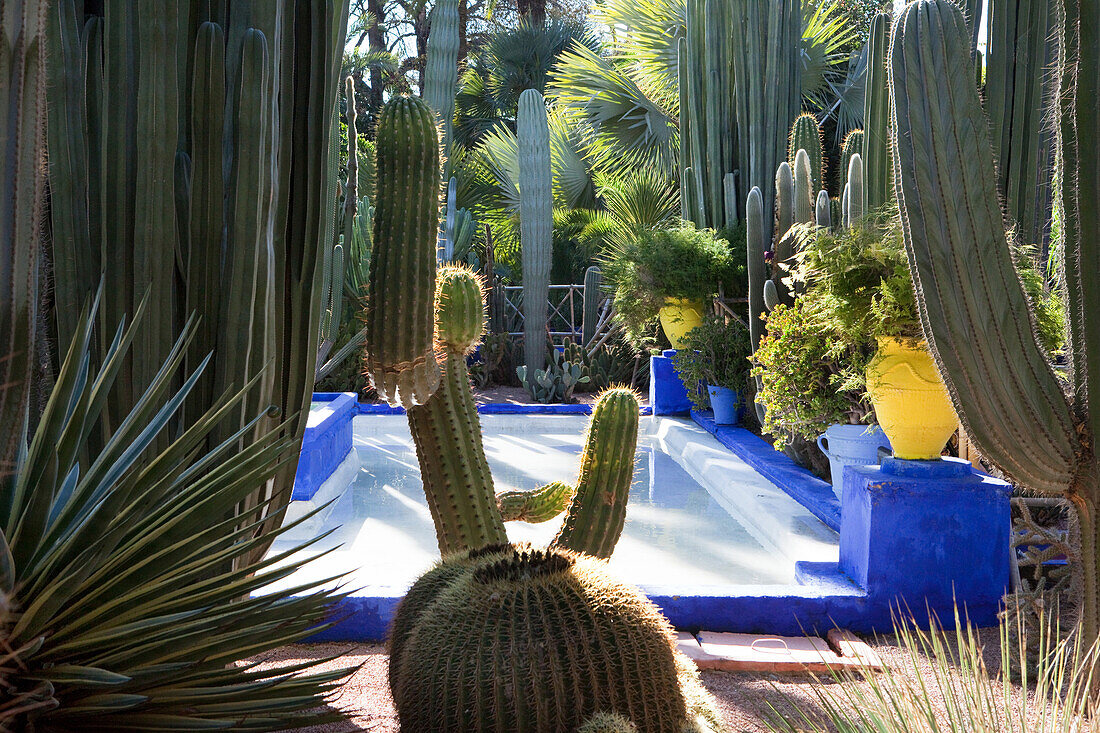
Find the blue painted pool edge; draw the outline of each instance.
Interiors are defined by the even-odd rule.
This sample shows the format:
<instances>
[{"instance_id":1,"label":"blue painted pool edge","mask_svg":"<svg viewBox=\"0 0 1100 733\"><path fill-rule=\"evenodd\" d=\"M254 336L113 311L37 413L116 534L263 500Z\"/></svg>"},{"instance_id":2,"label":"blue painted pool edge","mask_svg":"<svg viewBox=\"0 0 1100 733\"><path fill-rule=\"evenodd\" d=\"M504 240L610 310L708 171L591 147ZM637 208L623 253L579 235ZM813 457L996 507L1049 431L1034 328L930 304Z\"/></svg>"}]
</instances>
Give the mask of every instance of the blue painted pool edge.
<instances>
[{"instance_id":1,"label":"blue painted pool edge","mask_svg":"<svg viewBox=\"0 0 1100 733\"><path fill-rule=\"evenodd\" d=\"M784 491L834 531L840 532L841 522L841 507L831 485L795 463L790 457L776 450L768 442L746 429L734 426L717 426L710 412L691 410L692 420L713 435L719 442L755 470Z\"/></svg>"},{"instance_id":2,"label":"blue painted pool edge","mask_svg":"<svg viewBox=\"0 0 1100 733\"><path fill-rule=\"evenodd\" d=\"M313 402L329 402L330 413L319 424L306 428L292 491L292 500L311 500L321 486L344 460L353 447L352 419L357 413L357 403L354 393L313 393Z\"/></svg>"},{"instance_id":3,"label":"blue painted pool edge","mask_svg":"<svg viewBox=\"0 0 1100 733\"><path fill-rule=\"evenodd\" d=\"M515 415L538 414L565 415L590 415L593 407L589 404L545 404L523 403L486 403L477 405L478 414L502 414ZM391 406L383 403L358 403L358 415L400 415L405 414L404 408ZM648 406L642 406L639 411L640 415L646 416L652 414L652 408Z\"/></svg>"}]
</instances>

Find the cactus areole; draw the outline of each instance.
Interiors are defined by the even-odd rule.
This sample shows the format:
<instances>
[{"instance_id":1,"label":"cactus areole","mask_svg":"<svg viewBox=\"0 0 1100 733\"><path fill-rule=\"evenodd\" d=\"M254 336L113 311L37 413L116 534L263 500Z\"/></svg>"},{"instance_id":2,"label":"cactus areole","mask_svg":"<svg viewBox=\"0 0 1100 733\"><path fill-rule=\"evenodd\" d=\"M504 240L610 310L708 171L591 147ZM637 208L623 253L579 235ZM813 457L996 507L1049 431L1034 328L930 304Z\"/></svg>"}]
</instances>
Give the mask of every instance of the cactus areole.
<instances>
[{"instance_id":1,"label":"cactus areole","mask_svg":"<svg viewBox=\"0 0 1100 733\"><path fill-rule=\"evenodd\" d=\"M1064 18L1058 67L1061 194L1070 367L1068 395L1034 336L1034 319L1014 268L1005 233L988 124L971 75L957 72L970 62L970 36L961 10L948 0L916 0L904 9L893 28L890 72L896 133L893 137L896 183L906 246L917 289L921 320L934 357L965 429L984 456L1024 488L1067 497L1076 506L1080 520L1081 618L1087 643L1100 632L1100 478L1093 444L1100 419L1100 186L1100 146L1096 102L1100 95L1100 33L1095 0L1061 1Z\"/></svg>"}]
</instances>

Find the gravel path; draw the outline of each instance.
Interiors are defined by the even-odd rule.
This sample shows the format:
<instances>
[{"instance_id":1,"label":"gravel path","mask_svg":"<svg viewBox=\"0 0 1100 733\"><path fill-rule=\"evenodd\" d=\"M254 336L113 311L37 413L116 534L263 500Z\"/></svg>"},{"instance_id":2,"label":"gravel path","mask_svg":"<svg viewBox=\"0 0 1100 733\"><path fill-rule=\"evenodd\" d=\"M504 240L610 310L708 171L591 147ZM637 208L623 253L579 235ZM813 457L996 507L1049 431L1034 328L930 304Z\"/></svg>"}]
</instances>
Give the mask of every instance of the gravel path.
<instances>
[{"instance_id":1,"label":"gravel path","mask_svg":"<svg viewBox=\"0 0 1100 733\"><path fill-rule=\"evenodd\" d=\"M331 667L361 666L344 687L336 704L349 712L348 721L309 729L313 733L368 731L376 733L398 733L398 727L387 684L387 656L382 645L302 644L281 648L267 658L268 663L282 663L344 653ZM789 711L792 703L807 711L820 710L814 686L821 684L806 676L782 676L705 672L702 676L706 686L714 694L731 730L737 733L766 733L769 729L764 722L773 707ZM899 674L914 679L917 675L906 651L888 637L872 644L885 664ZM997 629L985 629L981 635L988 667L995 672L999 658ZM921 670L928 670L928 660L922 659L918 665Z\"/></svg>"}]
</instances>

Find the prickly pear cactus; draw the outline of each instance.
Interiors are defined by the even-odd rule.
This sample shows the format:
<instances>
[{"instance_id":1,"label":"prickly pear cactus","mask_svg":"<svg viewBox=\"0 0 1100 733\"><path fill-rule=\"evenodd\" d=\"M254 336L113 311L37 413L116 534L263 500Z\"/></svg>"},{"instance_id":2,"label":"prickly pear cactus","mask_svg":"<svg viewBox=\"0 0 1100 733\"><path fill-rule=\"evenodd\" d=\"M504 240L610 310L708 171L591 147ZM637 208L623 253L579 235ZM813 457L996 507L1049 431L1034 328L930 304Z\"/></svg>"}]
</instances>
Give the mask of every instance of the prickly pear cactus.
<instances>
[{"instance_id":1,"label":"prickly pear cactus","mask_svg":"<svg viewBox=\"0 0 1100 733\"><path fill-rule=\"evenodd\" d=\"M412 406L426 402L440 384L440 372L433 350L436 241L440 182L439 149L434 114L424 102L414 98L400 97L389 100L380 113L376 141L378 179L370 273L369 306L366 316L367 368L380 395L394 405Z\"/></svg>"},{"instance_id":2,"label":"prickly pear cactus","mask_svg":"<svg viewBox=\"0 0 1100 733\"><path fill-rule=\"evenodd\" d=\"M516 548L509 553L491 554L471 563L468 557L456 561L464 565L447 582L440 582L440 567L413 586L410 596L433 595L432 601L398 609L397 620L407 630L390 665L397 665L393 694L402 730L537 733L575 730L597 713L616 713L642 730L657 733L680 733L690 716L681 689L671 627L655 606L636 589L612 578L599 560L559 549ZM430 594L420 594L421 581L436 584Z\"/></svg>"}]
</instances>

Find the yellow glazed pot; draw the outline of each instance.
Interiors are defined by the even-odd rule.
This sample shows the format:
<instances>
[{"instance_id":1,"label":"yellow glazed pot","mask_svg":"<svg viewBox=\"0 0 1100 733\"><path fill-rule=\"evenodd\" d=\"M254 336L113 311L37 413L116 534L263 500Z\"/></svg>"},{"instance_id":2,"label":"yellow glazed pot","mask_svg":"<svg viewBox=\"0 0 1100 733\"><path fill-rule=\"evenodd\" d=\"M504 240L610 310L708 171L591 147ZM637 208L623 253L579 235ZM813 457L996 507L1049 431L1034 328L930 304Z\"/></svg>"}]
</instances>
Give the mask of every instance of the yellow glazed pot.
<instances>
[{"instance_id":1,"label":"yellow glazed pot","mask_svg":"<svg viewBox=\"0 0 1100 733\"><path fill-rule=\"evenodd\" d=\"M879 337L877 354L866 370L867 391L875 410L878 422L889 439L896 457L911 460L938 459L946 443L959 424L957 416L951 404L943 381L924 342L903 341L895 338Z\"/></svg>"},{"instance_id":2,"label":"yellow glazed pot","mask_svg":"<svg viewBox=\"0 0 1100 733\"><path fill-rule=\"evenodd\" d=\"M673 348L678 349L683 348L685 337L691 330L701 325L703 321L705 304L702 300L696 300L680 298L667 298L665 305L659 310L659 319L662 327Z\"/></svg>"}]
</instances>

